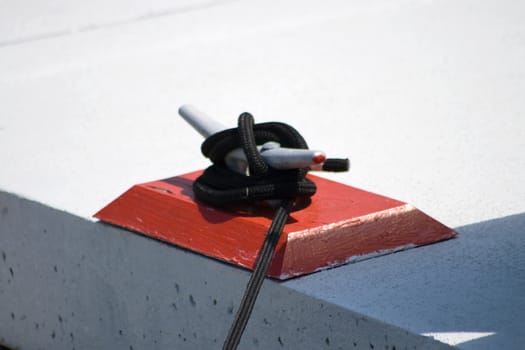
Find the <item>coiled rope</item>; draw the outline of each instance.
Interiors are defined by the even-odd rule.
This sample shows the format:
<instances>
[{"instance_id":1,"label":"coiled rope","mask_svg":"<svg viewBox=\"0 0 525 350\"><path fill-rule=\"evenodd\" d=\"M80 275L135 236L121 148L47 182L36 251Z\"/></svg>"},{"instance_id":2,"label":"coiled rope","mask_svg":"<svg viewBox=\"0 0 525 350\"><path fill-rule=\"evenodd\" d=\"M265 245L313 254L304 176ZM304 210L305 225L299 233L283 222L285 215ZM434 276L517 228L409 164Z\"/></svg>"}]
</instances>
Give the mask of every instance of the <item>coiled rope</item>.
<instances>
[{"instance_id":1,"label":"coiled rope","mask_svg":"<svg viewBox=\"0 0 525 350\"><path fill-rule=\"evenodd\" d=\"M284 147L290 148L307 149L307 143L297 130L287 124L276 122L255 124L251 114L245 112L239 116L237 128L229 129L213 134L204 141L201 147L201 152L213 162L193 184L194 193L199 200L217 206L221 206L232 203L256 203L262 201L271 200L277 208L271 224L257 258L240 305L223 346L224 350L232 350L237 348L254 306L256 299L268 270L277 244L295 201L299 199L307 199L316 193L315 183L305 177L310 168L279 170L271 168L265 163L256 146L270 141L277 142ZM231 151L240 147L246 155L249 171L249 175L239 173L228 168L225 161L226 155ZM326 159L322 170L335 171L348 171L348 159Z\"/></svg>"}]
</instances>

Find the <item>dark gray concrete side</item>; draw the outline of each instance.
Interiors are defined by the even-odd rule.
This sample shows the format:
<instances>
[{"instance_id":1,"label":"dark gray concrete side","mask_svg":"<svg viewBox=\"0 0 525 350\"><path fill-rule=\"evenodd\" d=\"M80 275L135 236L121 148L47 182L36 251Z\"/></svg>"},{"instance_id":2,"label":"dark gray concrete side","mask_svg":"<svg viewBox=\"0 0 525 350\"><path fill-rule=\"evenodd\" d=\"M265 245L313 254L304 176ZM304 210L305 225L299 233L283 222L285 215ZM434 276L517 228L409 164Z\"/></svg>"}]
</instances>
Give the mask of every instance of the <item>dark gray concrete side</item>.
<instances>
[{"instance_id":1,"label":"dark gray concrete side","mask_svg":"<svg viewBox=\"0 0 525 350\"><path fill-rule=\"evenodd\" d=\"M0 192L0 342L19 349L220 349L248 279L248 272L143 236L103 224L89 221L4 192ZM430 338L411 333L325 301L304 295L274 281L266 280L241 343L242 349L442 349L452 348Z\"/></svg>"}]
</instances>

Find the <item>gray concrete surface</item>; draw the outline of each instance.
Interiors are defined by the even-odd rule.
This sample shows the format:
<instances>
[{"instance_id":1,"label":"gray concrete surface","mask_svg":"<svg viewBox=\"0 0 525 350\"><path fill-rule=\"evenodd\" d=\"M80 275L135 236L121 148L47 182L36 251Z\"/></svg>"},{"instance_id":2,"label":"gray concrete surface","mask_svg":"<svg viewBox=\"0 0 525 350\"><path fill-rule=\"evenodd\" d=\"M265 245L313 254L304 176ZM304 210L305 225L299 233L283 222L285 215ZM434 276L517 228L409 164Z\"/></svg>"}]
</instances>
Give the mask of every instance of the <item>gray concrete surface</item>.
<instances>
[{"instance_id":1,"label":"gray concrete surface","mask_svg":"<svg viewBox=\"0 0 525 350\"><path fill-rule=\"evenodd\" d=\"M1 193L0 250L0 342L21 349L220 349L237 308L249 276L247 271L123 230L83 219L9 194ZM449 349L446 345L328 302L296 292L278 283L268 280L265 284L241 342L239 349Z\"/></svg>"},{"instance_id":2,"label":"gray concrete surface","mask_svg":"<svg viewBox=\"0 0 525 350\"><path fill-rule=\"evenodd\" d=\"M478 333L479 339L462 343L461 349L521 349L525 343L525 337L520 331L525 310L525 270L523 263L525 213L456 228L459 234L458 238L444 242L350 265L286 282L286 286L308 294L315 289L315 296L352 310L358 311L420 334L432 333L444 340L448 337L461 336L460 332Z\"/></svg>"},{"instance_id":3,"label":"gray concrete surface","mask_svg":"<svg viewBox=\"0 0 525 350\"><path fill-rule=\"evenodd\" d=\"M461 233L456 240L322 272L281 286L317 300L418 333L432 334L462 348L521 348L524 285L523 218L525 211L525 156L525 101L523 94L525 79L525 7L516 1L218 1L168 2L157 0L148 3L116 1L83 3L46 0L18 2L9 0L0 3L0 191L13 193L62 211L85 219L135 183L163 178L203 168L209 163L199 154L200 137L177 117L177 107L190 102L227 124L234 124L238 113L249 110L258 121L281 120L301 130L311 147L325 150L329 156L350 156L353 168L349 174L325 175L333 179L409 202ZM0 237L14 246L27 243L21 217L15 227L0 232ZM4 301L0 303L0 315L13 312Z\"/></svg>"}]
</instances>

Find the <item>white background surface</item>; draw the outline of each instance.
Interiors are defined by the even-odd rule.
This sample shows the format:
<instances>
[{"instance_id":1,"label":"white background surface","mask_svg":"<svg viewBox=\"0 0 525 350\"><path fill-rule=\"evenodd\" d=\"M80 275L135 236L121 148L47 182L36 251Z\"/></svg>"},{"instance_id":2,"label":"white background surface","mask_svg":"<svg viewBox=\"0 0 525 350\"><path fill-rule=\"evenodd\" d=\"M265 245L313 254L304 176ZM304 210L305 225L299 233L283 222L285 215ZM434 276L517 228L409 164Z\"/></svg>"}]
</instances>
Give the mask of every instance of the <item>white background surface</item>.
<instances>
[{"instance_id":1,"label":"white background surface","mask_svg":"<svg viewBox=\"0 0 525 350\"><path fill-rule=\"evenodd\" d=\"M521 338L517 326L522 323L524 287L522 215L493 222L490 231L483 222L525 212L525 116L525 6L516 1L241 1L123 2L5 1L0 6L0 188L87 218L133 184L172 176L208 166L200 151L201 137L176 115L179 105L191 103L228 125L234 125L239 113L249 110L258 122L276 120L289 123L302 132L311 147L325 150L329 156L352 158L352 172L326 177L409 202L450 227L465 227L466 238L362 263L360 270L349 266L290 283L301 290L418 331L433 332L413 325L436 316L461 330L467 319L501 316L511 345ZM409 266L421 264L438 283L443 304L457 296L450 288L455 280L467 280L464 291L451 317L434 307L432 316L422 314L423 303L404 316L390 316L394 309L409 309L411 295L418 296L429 281L415 268L413 280L397 270L393 278L405 287L392 294L386 293L388 285L380 283L365 268L374 266L384 275L397 259L406 259ZM381 295L368 303L351 302L341 290L349 286L345 276L361 284L365 296L370 288ZM484 304L493 306L477 314L471 306L461 309L475 288ZM451 273L439 269L439 259L451 248L454 264L464 268ZM337 287L330 296L322 282L326 277ZM400 294L412 285L411 294L395 304ZM493 332L489 329L468 329L464 331ZM481 258L495 253L494 261ZM502 243L512 248L510 256ZM478 240L477 231L487 233Z\"/></svg>"}]
</instances>

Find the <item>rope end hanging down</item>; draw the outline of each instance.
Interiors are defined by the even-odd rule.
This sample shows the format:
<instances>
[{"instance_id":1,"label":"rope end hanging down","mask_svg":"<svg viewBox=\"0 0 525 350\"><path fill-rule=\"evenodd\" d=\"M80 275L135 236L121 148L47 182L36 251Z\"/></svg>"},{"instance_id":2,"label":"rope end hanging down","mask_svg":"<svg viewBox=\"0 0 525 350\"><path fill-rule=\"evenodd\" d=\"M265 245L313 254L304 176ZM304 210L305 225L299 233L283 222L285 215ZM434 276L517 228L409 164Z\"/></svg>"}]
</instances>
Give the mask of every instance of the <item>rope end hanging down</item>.
<instances>
[{"instance_id":1,"label":"rope end hanging down","mask_svg":"<svg viewBox=\"0 0 525 350\"><path fill-rule=\"evenodd\" d=\"M278 203L274 216L256 260L242 300L222 349L232 350L237 348L254 306L257 297L272 260L275 249L294 203L304 202L316 193L316 185L306 177L308 171L313 170L338 171L346 171L350 168L348 159L327 159L322 152L309 150L306 142L299 132L287 124L276 122L255 124L251 114L243 113L239 116L237 128L228 129L217 131L219 124L191 106L182 106L178 113L206 138L201 147L201 152L213 162L194 183L192 188L198 200L217 206L225 206L231 204L257 204L263 202Z\"/></svg>"}]
</instances>

